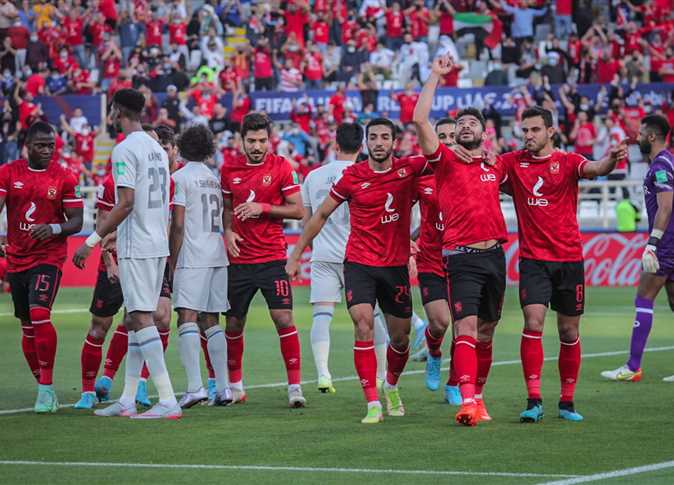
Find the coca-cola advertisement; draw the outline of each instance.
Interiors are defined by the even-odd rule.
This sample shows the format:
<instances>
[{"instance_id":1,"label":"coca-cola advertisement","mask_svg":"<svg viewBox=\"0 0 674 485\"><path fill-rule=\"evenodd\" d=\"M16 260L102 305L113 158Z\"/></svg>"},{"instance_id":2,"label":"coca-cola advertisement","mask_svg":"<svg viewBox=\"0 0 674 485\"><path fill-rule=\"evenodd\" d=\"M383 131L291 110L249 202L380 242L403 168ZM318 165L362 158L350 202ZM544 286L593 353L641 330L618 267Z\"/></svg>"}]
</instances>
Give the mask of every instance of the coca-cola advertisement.
<instances>
[{"instance_id":1,"label":"coca-cola advertisement","mask_svg":"<svg viewBox=\"0 0 674 485\"><path fill-rule=\"evenodd\" d=\"M639 280L641 252L646 243L648 237L647 233L582 233L586 274L586 284L590 286L636 286ZM80 270L74 267L71 262L72 254L83 241L84 237L71 237L68 241L68 258L63 269L62 286L83 287L95 285L98 263L98 251L94 252L88 260L85 270ZM516 234L510 234L508 243L504 245L507 268L507 284L516 285L519 280L518 260L519 248ZM308 285L310 281L310 267L311 249L306 249L303 256L297 285ZM295 234L287 234L288 252L292 251L293 247L299 236Z\"/></svg>"}]
</instances>

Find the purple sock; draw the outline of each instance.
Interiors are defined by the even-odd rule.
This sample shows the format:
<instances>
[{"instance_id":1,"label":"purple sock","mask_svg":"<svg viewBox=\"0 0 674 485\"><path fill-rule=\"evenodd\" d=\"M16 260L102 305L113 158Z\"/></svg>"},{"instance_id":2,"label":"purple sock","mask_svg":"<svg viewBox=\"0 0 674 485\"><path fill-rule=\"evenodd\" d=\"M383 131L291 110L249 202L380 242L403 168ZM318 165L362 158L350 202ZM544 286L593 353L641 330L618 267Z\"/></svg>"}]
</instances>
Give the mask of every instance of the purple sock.
<instances>
[{"instance_id":1,"label":"purple sock","mask_svg":"<svg viewBox=\"0 0 674 485\"><path fill-rule=\"evenodd\" d=\"M653 301L642 297L636 297L635 302L636 315L631 338L630 351L630 357L626 365L634 372L641 367L641 361L645 346L652 326L653 316Z\"/></svg>"}]
</instances>

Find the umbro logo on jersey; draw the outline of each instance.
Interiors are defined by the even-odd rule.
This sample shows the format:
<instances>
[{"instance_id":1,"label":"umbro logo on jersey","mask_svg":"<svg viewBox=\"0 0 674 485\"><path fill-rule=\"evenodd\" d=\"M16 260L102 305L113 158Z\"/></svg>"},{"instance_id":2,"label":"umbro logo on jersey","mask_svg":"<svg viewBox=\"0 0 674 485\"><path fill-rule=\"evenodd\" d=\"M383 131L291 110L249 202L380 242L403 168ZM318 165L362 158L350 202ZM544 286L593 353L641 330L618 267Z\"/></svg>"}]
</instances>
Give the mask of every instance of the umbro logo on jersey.
<instances>
[{"instance_id":1,"label":"umbro logo on jersey","mask_svg":"<svg viewBox=\"0 0 674 485\"><path fill-rule=\"evenodd\" d=\"M15 183L14 181L14 188L17 189L22 189L24 187L24 183L20 181L16 181Z\"/></svg>"},{"instance_id":2,"label":"umbro logo on jersey","mask_svg":"<svg viewBox=\"0 0 674 485\"><path fill-rule=\"evenodd\" d=\"M361 184L361 188L364 189L368 188L371 184L368 182L364 182L366 183Z\"/></svg>"},{"instance_id":3,"label":"umbro logo on jersey","mask_svg":"<svg viewBox=\"0 0 674 485\"><path fill-rule=\"evenodd\" d=\"M232 179L232 184L240 184L242 180L241 178L237 177L236 177Z\"/></svg>"},{"instance_id":4,"label":"umbro logo on jersey","mask_svg":"<svg viewBox=\"0 0 674 485\"><path fill-rule=\"evenodd\" d=\"M433 194L433 190L432 187L428 187L424 188L424 194L427 195L431 195Z\"/></svg>"},{"instance_id":5,"label":"umbro logo on jersey","mask_svg":"<svg viewBox=\"0 0 674 485\"><path fill-rule=\"evenodd\" d=\"M520 162L519 166L521 167L519 168L527 168L529 167L529 163L527 162Z\"/></svg>"}]
</instances>

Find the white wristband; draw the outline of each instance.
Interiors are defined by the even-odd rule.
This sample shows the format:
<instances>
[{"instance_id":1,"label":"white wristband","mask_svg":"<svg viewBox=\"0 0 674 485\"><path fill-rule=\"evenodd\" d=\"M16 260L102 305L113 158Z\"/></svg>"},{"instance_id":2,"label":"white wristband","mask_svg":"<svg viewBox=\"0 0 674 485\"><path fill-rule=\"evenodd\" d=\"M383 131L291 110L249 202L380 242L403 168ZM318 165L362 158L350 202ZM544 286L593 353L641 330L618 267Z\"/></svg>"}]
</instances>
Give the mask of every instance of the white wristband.
<instances>
[{"instance_id":1,"label":"white wristband","mask_svg":"<svg viewBox=\"0 0 674 485\"><path fill-rule=\"evenodd\" d=\"M85 241L85 243L88 247L93 248L103 239L95 232L92 232Z\"/></svg>"},{"instance_id":2,"label":"white wristband","mask_svg":"<svg viewBox=\"0 0 674 485\"><path fill-rule=\"evenodd\" d=\"M664 234L664 231L659 229L654 228L651 232L650 235L650 237L655 237L653 238L661 239Z\"/></svg>"},{"instance_id":3,"label":"white wristband","mask_svg":"<svg viewBox=\"0 0 674 485\"><path fill-rule=\"evenodd\" d=\"M59 224L49 224L50 227L52 231L52 235L57 235L61 234L62 230L62 226Z\"/></svg>"}]
</instances>

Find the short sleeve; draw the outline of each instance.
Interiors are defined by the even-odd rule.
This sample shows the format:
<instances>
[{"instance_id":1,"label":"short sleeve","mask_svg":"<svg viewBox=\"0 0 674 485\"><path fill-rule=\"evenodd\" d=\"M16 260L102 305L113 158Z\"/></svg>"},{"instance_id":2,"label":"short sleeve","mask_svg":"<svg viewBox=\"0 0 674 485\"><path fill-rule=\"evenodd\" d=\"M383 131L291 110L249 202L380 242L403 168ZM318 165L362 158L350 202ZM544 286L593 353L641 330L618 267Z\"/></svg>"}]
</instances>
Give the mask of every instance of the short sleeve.
<instances>
[{"instance_id":1,"label":"short sleeve","mask_svg":"<svg viewBox=\"0 0 674 485\"><path fill-rule=\"evenodd\" d=\"M225 164L221 167L220 176L221 189L223 194L225 198L230 198L232 193L230 188L229 179L226 168L228 166Z\"/></svg>"},{"instance_id":2,"label":"short sleeve","mask_svg":"<svg viewBox=\"0 0 674 485\"><path fill-rule=\"evenodd\" d=\"M0 196L6 196L9 190L10 181L9 178L9 165L5 165L0 168Z\"/></svg>"},{"instance_id":3,"label":"short sleeve","mask_svg":"<svg viewBox=\"0 0 674 485\"><path fill-rule=\"evenodd\" d=\"M311 207L311 203L309 193L309 185L310 177L310 173L305 179L302 185L301 186L301 195L304 207Z\"/></svg>"},{"instance_id":4,"label":"short sleeve","mask_svg":"<svg viewBox=\"0 0 674 485\"><path fill-rule=\"evenodd\" d=\"M172 191L172 205L186 207L186 189L184 181L182 176L176 176L172 178L172 183L171 187Z\"/></svg>"},{"instance_id":5,"label":"short sleeve","mask_svg":"<svg viewBox=\"0 0 674 485\"><path fill-rule=\"evenodd\" d=\"M282 158L283 162L281 168L281 191L285 197L296 193L300 191L299 179L297 175L293 170L288 161Z\"/></svg>"},{"instance_id":6,"label":"short sleeve","mask_svg":"<svg viewBox=\"0 0 674 485\"><path fill-rule=\"evenodd\" d=\"M114 192L114 186L106 181L102 184L97 187L96 196L96 209L106 211L110 211L114 206L114 193L111 192L110 187L111 185Z\"/></svg>"},{"instance_id":7,"label":"short sleeve","mask_svg":"<svg viewBox=\"0 0 674 485\"><path fill-rule=\"evenodd\" d=\"M83 208L83 201L81 197L80 188L76 179L70 175L66 175L63 185L62 194L62 202L64 208Z\"/></svg>"},{"instance_id":8,"label":"short sleeve","mask_svg":"<svg viewBox=\"0 0 674 485\"><path fill-rule=\"evenodd\" d=\"M665 192L670 192L674 191L674 171L672 166L668 160L657 157L653 163L652 171L653 175L653 183L656 193Z\"/></svg>"},{"instance_id":9,"label":"short sleeve","mask_svg":"<svg viewBox=\"0 0 674 485\"><path fill-rule=\"evenodd\" d=\"M428 163L433 164L447 160L448 152L451 153L443 143L439 143L437 149L431 154L425 154L424 157Z\"/></svg>"},{"instance_id":10,"label":"short sleeve","mask_svg":"<svg viewBox=\"0 0 674 485\"><path fill-rule=\"evenodd\" d=\"M329 194L336 202L341 203L347 201L351 198L352 192L352 186L350 173L348 168L343 174L343 175L331 188Z\"/></svg>"},{"instance_id":11,"label":"short sleeve","mask_svg":"<svg viewBox=\"0 0 674 485\"><path fill-rule=\"evenodd\" d=\"M429 169L429 163L425 156L411 156L410 159L410 164L415 175L419 176L424 174L431 173Z\"/></svg>"},{"instance_id":12,"label":"short sleeve","mask_svg":"<svg viewBox=\"0 0 674 485\"><path fill-rule=\"evenodd\" d=\"M122 145L116 147L113 149L112 156L112 171L116 187L126 187L135 189L136 183L136 157L131 153Z\"/></svg>"},{"instance_id":13,"label":"short sleeve","mask_svg":"<svg viewBox=\"0 0 674 485\"><path fill-rule=\"evenodd\" d=\"M569 164L572 168L577 178L584 178L584 173L583 173L585 165L590 161L582 155L577 153L568 153L568 159Z\"/></svg>"}]
</instances>

